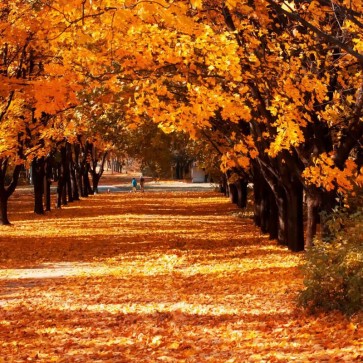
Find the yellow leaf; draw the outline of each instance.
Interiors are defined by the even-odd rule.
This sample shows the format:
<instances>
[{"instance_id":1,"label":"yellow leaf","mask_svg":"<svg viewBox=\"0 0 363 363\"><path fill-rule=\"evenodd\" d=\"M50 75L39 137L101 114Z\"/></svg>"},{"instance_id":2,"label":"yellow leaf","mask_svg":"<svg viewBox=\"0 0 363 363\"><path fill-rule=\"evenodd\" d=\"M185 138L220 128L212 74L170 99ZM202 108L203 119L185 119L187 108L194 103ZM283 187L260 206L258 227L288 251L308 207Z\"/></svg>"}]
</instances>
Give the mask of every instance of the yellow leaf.
<instances>
[{"instance_id":1,"label":"yellow leaf","mask_svg":"<svg viewBox=\"0 0 363 363\"><path fill-rule=\"evenodd\" d=\"M192 6L194 9L198 9L202 8L203 4L203 0L190 0L190 2Z\"/></svg>"}]
</instances>

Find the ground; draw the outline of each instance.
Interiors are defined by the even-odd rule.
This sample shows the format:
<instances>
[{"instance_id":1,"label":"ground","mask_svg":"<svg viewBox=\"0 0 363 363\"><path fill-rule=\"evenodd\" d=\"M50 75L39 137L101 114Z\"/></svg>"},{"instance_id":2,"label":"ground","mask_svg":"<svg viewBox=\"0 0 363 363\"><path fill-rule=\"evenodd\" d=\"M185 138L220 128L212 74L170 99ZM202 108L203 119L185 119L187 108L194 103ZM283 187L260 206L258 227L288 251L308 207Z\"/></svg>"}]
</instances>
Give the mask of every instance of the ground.
<instances>
[{"instance_id":1,"label":"ground","mask_svg":"<svg viewBox=\"0 0 363 363\"><path fill-rule=\"evenodd\" d=\"M269 240L254 227L249 214L242 212L209 184L196 189L189 183L175 184L148 180L145 193L129 193L126 176L107 175L100 193L41 216L32 214L32 201L30 193L17 192L11 200L9 216L14 225L0 227L0 362L193 362L197 363L212 362L361 362L363 358L363 331L359 316L347 318L337 313L310 315L296 305L296 296L303 287L303 278L298 267L303 258L303 253L295 254Z\"/></svg>"}]
</instances>

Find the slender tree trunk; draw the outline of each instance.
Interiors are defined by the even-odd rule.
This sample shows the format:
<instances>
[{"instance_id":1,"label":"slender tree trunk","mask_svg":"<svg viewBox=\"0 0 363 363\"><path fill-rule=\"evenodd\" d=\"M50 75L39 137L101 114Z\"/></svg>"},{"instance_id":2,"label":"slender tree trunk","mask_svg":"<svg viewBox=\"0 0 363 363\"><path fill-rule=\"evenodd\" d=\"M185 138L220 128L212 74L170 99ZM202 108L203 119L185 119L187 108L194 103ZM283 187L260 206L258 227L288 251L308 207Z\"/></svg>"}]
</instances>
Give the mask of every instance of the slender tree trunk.
<instances>
[{"instance_id":1,"label":"slender tree trunk","mask_svg":"<svg viewBox=\"0 0 363 363\"><path fill-rule=\"evenodd\" d=\"M77 184L77 189L78 199L80 198L79 197L84 195L84 190L82 172L82 162L80 156L81 151L81 147L80 144L75 144L74 147L74 164L75 182L76 186Z\"/></svg>"},{"instance_id":2,"label":"slender tree trunk","mask_svg":"<svg viewBox=\"0 0 363 363\"><path fill-rule=\"evenodd\" d=\"M57 193L57 197L56 206L57 208L61 208L62 204L62 197L64 193L63 191L64 187L64 178L61 165L59 165L58 168L58 174Z\"/></svg>"},{"instance_id":3,"label":"slender tree trunk","mask_svg":"<svg viewBox=\"0 0 363 363\"><path fill-rule=\"evenodd\" d=\"M74 163L72 163L71 169L70 171L72 184L73 196L73 200L80 200L79 187L78 183L77 178L76 168Z\"/></svg>"},{"instance_id":4,"label":"slender tree trunk","mask_svg":"<svg viewBox=\"0 0 363 363\"><path fill-rule=\"evenodd\" d=\"M70 170L71 166L71 145L67 142L65 146L65 153L63 163L64 161L64 170L66 187L66 191L67 195L66 195L68 203L69 202L73 202L73 194L71 178L71 174Z\"/></svg>"},{"instance_id":5,"label":"slender tree trunk","mask_svg":"<svg viewBox=\"0 0 363 363\"><path fill-rule=\"evenodd\" d=\"M51 158L47 156L45 168L44 185L44 190L45 210L50 212L51 208L51 187L52 171L52 167Z\"/></svg>"},{"instance_id":6,"label":"slender tree trunk","mask_svg":"<svg viewBox=\"0 0 363 363\"><path fill-rule=\"evenodd\" d=\"M41 215L44 213L43 197L44 193L45 163L44 158L35 158L32 162L32 176L34 195L34 213Z\"/></svg>"},{"instance_id":7,"label":"slender tree trunk","mask_svg":"<svg viewBox=\"0 0 363 363\"><path fill-rule=\"evenodd\" d=\"M317 189L313 186L307 189L306 194L306 205L307 213L306 230L305 247L308 248L312 246L314 238L317 232L317 227L319 220L319 211L321 204L321 196Z\"/></svg>"},{"instance_id":8,"label":"slender tree trunk","mask_svg":"<svg viewBox=\"0 0 363 363\"><path fill-rule=\"evenodd\" d=\"M253 182L254 200L254 222L256 226L261 227L261 217L262 205L261 207L262 199L261 180L261 179L255 177Z\"/></svg>"},{"instance_id":9,"label":"slender tree trunk","mask_svg":"<svg viewBox=\"0 0 363 363\"><path fill-rule=\"evenodd\" d=\"M269 214L268 227L269 237L271 240L279 238L278 237L278 211L276 202L275 197L272 192L273 191L270 191L269 196Z\"/></svg>"},{"instance_id":10,"label":"slender tree trunk","mask_svg":"<svg viewBox=\"0 0 363 363\"><path fill-rule=\"evenodd\" d=\"M90 183L89 176L89 165L90 164L86 163L83 169L82 177L84 190L84 197L88 197L89 195L93 193Z\"/></svg>"},{"instance_id":11,"label":"slender tree trunk","mask_svg":"<svg viewBox=\"0 0 363 363\"><path fill-rule=\"evenodd\" d=\"M93 145L92 160L92 167L90 167L90 171L92 178L92 190L93 194L99 193L98 192L98 185L104 171L104 167L106 160L108 152L104 152L99 166L99 170L97 172L98 163L98 159L96 155L96 151Z\"/></svg>"}]
</instances>

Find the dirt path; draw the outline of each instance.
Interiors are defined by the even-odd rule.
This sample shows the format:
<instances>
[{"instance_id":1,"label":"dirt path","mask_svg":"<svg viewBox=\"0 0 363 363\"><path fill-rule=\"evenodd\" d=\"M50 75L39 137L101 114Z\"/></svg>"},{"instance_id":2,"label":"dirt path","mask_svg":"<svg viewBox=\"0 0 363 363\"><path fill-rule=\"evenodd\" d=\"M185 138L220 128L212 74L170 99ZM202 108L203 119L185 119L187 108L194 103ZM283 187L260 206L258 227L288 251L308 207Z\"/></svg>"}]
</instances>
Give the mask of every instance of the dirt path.
<instances>
[{"instance_id":1,"label":"dirt path","mask_svg":"<svg viewBox=\"0 0 363 363\"><path fill-rule=\"evenodd\" d=\"M259 234L249 219L236 217L238 210L224 197L214 192L155 192L151 193L113 193L96 195L41 217L32 215L29 196L14 198L9 216L14 223L13 227L0 227L0 362L149 362L224 362L360 362L363 356L363 327L336 314L313 317L296 308L294 299L302 283L297 267L302 255L294 255Z\"/></svg>"}]
</instances>

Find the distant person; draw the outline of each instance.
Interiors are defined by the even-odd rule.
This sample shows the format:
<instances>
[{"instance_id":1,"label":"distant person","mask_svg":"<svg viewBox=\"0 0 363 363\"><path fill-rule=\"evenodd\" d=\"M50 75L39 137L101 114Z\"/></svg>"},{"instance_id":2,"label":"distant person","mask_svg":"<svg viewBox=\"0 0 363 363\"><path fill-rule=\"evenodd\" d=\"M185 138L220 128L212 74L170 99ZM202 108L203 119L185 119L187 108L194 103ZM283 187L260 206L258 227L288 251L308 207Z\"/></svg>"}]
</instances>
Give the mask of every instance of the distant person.
<instances>
[{"instance_id":1,"label":"distant person","mask_svg":"<svg viewBox=\"0 0 363 363\"><path fill-rule=\"evenodd\" d=\"M145 180L143 176L141 174L140 181L140 188L141 192L145 192L144 191Z\"/></svg>"},{"instance_id":2,"label":"distant person","mask_svg":"<svg viewBox=\"0 0 363 363\"><path fill-rule=\"evenodd\" d=\"M136 178L133 178L131 182L132 187L132 191L135 192L137 191L137 183Z\"/></svg>"}]
</instances>

